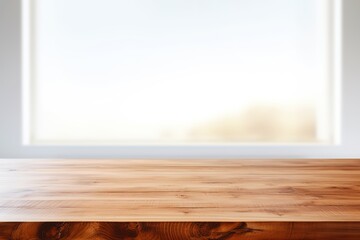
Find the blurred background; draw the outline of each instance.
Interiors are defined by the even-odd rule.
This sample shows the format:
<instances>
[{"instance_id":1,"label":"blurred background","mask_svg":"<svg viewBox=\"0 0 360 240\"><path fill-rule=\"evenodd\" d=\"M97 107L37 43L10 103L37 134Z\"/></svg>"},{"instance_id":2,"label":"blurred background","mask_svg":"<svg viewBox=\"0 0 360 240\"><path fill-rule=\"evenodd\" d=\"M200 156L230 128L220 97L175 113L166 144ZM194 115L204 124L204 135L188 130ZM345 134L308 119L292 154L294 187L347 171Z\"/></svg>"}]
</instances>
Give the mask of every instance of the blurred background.
<instances>
[{"instance_id":1,"label":"blurred background","mask_svg":"<svg viewBox=\"0 0 360 240\"><path fill-rule=\"evenodd\" d=\"M286 157L313 156L350 156L357 153L358 126L357 91L359 87L357 63L359 31L356 10L360 8L357 1L298 0L186 1L114 1L54 0L11 1L3 0L1 4L1 52L0 93L1 120L0 155L11 157L137 157L193 157L232 157L281 156Z\"/></svg>"}]
</instances>

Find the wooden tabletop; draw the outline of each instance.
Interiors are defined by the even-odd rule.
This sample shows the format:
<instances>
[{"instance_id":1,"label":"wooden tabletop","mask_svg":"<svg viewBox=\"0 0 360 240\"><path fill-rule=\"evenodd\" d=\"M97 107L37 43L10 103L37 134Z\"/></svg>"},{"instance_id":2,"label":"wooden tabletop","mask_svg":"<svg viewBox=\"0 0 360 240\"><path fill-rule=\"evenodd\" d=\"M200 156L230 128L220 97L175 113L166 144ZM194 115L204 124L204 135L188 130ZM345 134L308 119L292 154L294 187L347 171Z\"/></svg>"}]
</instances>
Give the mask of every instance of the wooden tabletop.
<instances>
[{"instance_id":1,"label":"wooden tabletop","mask_svg":"<svg viewBox=\"0 0 360 240\"><path fill-rule=\"evenodd\" d=\"M41 160L19 159L0 159L0 222L24 221L39 222L63 221L130 222L244 222L360 222L360 160L355 159L351 160L340 159L336 160L160 160L69 160L45 159Z\"/></svg>"}]
</instances>

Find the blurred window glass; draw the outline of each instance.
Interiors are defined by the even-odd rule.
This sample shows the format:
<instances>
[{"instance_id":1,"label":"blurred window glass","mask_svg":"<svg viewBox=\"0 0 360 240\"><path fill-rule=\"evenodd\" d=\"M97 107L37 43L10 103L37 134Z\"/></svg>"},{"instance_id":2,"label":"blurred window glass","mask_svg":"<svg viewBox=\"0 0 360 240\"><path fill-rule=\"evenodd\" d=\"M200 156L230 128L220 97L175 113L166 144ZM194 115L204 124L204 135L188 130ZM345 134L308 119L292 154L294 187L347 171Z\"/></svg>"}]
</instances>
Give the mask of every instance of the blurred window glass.
<instances>
[{"instance_id":1,"label":"blurred window glass","mask_svg":"<svg viewBox=\"0 0 360 240\"><path fill-rule=\"evenodd\" d=\"M27 89L25 94L28 98L27 123L30 143L61 144L202 144L313 143L328 143L333 141L332 89L334 76L333 71L333 7L330 0L121 0L29 0L28 14L29 38Z\"/></svg>"}]
</instances>

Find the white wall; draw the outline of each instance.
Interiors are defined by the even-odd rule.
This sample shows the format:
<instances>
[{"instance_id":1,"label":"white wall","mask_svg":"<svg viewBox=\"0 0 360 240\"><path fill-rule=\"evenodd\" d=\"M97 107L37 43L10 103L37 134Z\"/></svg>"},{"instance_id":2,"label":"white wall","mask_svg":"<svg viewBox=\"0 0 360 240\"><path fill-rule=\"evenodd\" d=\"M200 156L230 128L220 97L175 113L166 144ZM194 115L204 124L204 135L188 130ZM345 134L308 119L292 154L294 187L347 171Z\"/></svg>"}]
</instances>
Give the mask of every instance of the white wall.
<instances>
[{"instance_id":1,"label":"white wall","mask_svg":"<svg viewBox=\"0 0 360 240\"><path fill-rule=\"evenodd\" d=\"M316 158L323 157L331 158L360 157L360 0L343 0L343 65L342 104L342 123L341 144L337 146L247 146L240 147L230 146L208 147L204 146L190 147L145 147L141 146L131 147L85 147L25 146L21 146L21 57L21 35L21 0L0 0L0 158L33 158L44 157L55 158L59 157L70 158L116 158L165 158L169 157L176 158L220 158L255 157L278 157L283 158L294 157L298 158L305 157L312 157Z\"/></svg>"}]
</instances>

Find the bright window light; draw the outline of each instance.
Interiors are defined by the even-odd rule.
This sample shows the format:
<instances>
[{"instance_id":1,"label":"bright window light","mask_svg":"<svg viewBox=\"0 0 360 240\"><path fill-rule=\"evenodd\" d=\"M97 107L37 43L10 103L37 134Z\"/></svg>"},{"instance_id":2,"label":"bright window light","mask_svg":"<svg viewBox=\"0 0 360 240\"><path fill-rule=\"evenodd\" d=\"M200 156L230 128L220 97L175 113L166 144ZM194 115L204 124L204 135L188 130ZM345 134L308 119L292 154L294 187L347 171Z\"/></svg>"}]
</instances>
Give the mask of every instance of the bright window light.
<instances>
[{"instance_id":1,"label":"bright window light","mask_svg":"<svg viewBox=\"0 0 360 240\"><path fill-rule=\"evenodd\" d=\"M107 145L148 144L217 144L334 143L333 88L335 79L334 68L334 1L328 0L116 0L32 0L23 2L24 32L24 109L25 141L30 144L58 144L75 145L84 144Z\"/></svg>"}]
</instances>

